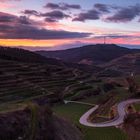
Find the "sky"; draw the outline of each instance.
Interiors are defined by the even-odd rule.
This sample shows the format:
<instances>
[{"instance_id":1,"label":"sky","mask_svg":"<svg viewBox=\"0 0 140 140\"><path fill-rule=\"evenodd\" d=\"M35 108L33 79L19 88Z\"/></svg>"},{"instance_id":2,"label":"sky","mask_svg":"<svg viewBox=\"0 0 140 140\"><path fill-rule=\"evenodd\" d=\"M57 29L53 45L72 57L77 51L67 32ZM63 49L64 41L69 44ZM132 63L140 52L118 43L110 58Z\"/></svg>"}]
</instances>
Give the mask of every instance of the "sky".
<instances>
[{"instance_id":1,"label":"sky","mask_svg":"<svg viewBox=\"0 0 140 140\"><path fill-rule=\"evenodd\" d=\"M110 43L119 44L126 46L136 47L139 48L140 46L140 0L76 0L69 0L71 1L63 0L0 0L0 45L5 46L17 47L21 47L26 48L32 50L41 50L39 49L54 50L65 49L79 46L89 44L104 43L104 38L106 39L106 43Z\"/></svg>"}]
</instances>

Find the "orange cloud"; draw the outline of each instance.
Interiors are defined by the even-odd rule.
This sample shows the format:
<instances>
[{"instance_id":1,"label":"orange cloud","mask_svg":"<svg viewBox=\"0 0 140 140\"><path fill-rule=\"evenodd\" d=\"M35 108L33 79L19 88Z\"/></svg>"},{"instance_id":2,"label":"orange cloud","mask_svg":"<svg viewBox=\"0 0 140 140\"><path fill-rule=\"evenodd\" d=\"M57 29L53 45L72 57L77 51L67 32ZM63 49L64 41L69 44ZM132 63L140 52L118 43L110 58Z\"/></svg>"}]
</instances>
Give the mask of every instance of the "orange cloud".
<instances>
[{"instance_id":1,"label":"orange cloud","mask_svg":"<svg viewBox=\"0 0 140 140\"><path fill-rule=\"evenodd\" d=\"M67 43L69 43L69 40L37 40L23 39L0 39L0 45L5 46L24 46L37 47L35 46L42 47L51 47Z\"/></svg>"},{"instance_id":2,"label":"orange cloud","mask_svg":"<svg viewBox=\"0 0 140 140\"><path fill-rule=\"evenodd\" d=\"M82 45L82 43L85 44L89 44L104 43L104 39L102 38L88 38L84 39L73 39L57 40L39 40L23 39L0 39L0 45L3 46L16 47L20 46L33 48L35 47L40 48L38 47L56 48L57 50L57 47L62 46L67 46L69 44L73 44L77 42L81 42ZM123 44L136 45L140 45L140 39L138 38L107 38L106 43L111 44L109 43L119 44Z\"/></svg>"}]
</instances>

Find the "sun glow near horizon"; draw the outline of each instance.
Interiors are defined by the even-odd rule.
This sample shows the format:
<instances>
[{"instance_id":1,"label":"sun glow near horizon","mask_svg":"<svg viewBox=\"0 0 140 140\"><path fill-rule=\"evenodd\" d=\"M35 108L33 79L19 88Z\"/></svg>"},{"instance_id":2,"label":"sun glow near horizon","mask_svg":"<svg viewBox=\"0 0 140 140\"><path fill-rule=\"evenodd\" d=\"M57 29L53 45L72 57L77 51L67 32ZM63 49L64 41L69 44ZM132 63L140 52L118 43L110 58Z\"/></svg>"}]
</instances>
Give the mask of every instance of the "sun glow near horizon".
<instances>
[{"instance_id":1,"label":"sun glow near horizon","mask_svg":"<svg viewBox=\"0 0 140 140\"><path fill-rule=\"evenodd\" d=\"M20 46L32 48L36 47L56 48L64 49L70 47L75 46L81 44L89 44L104 43L103 38L106 37L108 44L119 44L140 45L140 25L139 27L140 19L139 17L140 13L140 4L137 0L129 1L117 2L109 0L104 1L102 0L98 0L86 2L82 0L67 2L66 0L62 0L62 3L58 0L46 2L45 1L31 0L30 1L26 0L2 0L0 3L0 46L18 47ZM126 14L128 13L134 13L132 14ZM32 7L29 6L32 5Z\"/></svg>"},{"instance_id":2,"label":"sun glow near horizon","mask_svg":"<svg viewBox=\"0 0 140 140\"><path fill-rule=\"evenodd\" d=\"M56 50L58 45L60 47L62 44L62 48L60 49L65 49L64 44L70 44L74 45L75 43L75 46L77 42L81 42L81 46L83 42L83 44L91 44L102 43L104 42L103 38L99 38L93 39L95 38L90 38L88 39L83 39L85 40L78 39L80 40L76 39L58 40L40 40L24 39L0 39L0 44L1 46L18 47L20 46L29 48L34 47L39 47L37 48L43 47L52 48L56 48ZM122 44L126 45L124 44L134 45L138 45L140 44L140 40L138 39L131 39L131 41L128 37L128 39L120 38L115 39L109 38L106 41L106 43L111 44Z\"/></svg>"}]
</instances>

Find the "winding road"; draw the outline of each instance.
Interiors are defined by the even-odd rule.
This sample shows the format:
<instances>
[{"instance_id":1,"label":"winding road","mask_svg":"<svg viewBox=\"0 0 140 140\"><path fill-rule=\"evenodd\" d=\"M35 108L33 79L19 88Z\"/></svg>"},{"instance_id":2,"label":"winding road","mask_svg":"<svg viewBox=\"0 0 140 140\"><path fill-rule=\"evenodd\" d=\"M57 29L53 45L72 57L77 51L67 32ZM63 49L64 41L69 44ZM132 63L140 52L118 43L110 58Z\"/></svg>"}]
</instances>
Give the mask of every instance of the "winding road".
<instances>
[{"instance_id":1,"label":"winding road","mask_svg":"<svg viewBox=\"0 0 140 140\"><path fill-rule=\"evenodd\" d=\"M73 101L64 100L64 102L65 104L70 103L83 104L84 105L95 106L95 104L87 103L85 102Z\"/></svg>"},{"instance_id":2,"label":"winding road","mask_svg":"<svg viewBox=\"0 0 140 140\"><path fill-rule=\"evenodd\" d=\"M125 110L126 106L133 103L140 102L140 99L128 99L130 100L123 101L118 104L117 108L118 116L112 120L100 123L93 123L88 121L88 119L89 115L95 111L99 106L97 104L96 106L92 108L88 111L80 118L79 122L83 125L93 127L105 127L116 126L122 124L125 116L126 115L126 111Z\"/></svg>"}]
</instances>

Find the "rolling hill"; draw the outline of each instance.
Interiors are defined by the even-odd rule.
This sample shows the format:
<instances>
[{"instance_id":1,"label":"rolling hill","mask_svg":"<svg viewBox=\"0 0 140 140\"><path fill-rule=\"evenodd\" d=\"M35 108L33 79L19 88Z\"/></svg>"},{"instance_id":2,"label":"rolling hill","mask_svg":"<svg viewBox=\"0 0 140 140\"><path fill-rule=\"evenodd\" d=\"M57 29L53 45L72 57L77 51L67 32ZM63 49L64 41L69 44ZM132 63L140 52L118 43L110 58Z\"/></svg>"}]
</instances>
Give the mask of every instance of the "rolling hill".
<instances>
[{"instance_id":1,"label":"rolling hill","mask_svg":"<svg viewBox=\"0 0 140 140\"><path fill-rule=\"evenodd\" d=\"M103 68L100 68L96 67L92 68L85 65L81 65L69 63L64 63L61 61L50 58L46 58L37 54L36 53L25 50L13 48L5 48L1 47L0 50L0 104L8 102L18 102L37 99L37 101L42 103L46 102L50 103L60 101L63 97L63 93L67 88L67 86L73 85L77 85L76 88L80 90L81 87L85 88L85 91L92 90L94 91L95 89L91 87L87 87L86 83L79 83L80 80L85 80L92 76L92 73L99 71Z\"/></svg>"},{"instance_id":2,"label":"rolling hill","mask_svg":"<svg viewBox=\"0 0 140 140\"><path fill-rule=\"evenodd\" d=\"M94 65L101 64L108 62L119 57L123 56L127 54L131 54L140 52L140 50L138 49L130 49L118 46L114 44L98 44L94 45L90 45L77 48L69 49L65 50L51 51L37 51L37 53L42 55L43 56L47 57L60 59L67 62L74 62L82 64Z\"/></svg>"},{"instance_id":3,"label":"rolling hill","mask_svg":"<svg viewBox=\"0 0 140 140\"><path fill-rule=\"evenodd\" d=\"M113 69L117 71L125 72L126 73L130 73L132 72L136 74L140 74L140 53L135 53L137 54L131 54L125 55L121 57L115 59L111 61L110 62L103 65L101 66L104 67L105 69L109 68L107 69Z\"/></svg>"},{"instance_id":4,"label":"rolling hill","mask_svg":"<svg viewBox=\"0 0 140 140\"><path fill-rule=\"evenodd\" d=\"M66 100L91 102L92 103L99 103L110 100L112 105L112 94L115 99L120 100L128 97L128 94L121 94L127 92L123 85L114 84L108 81L111 77L111 71L116 64L121 65L122 62L122 61L126 61L122 65L126 65L131 62L131 58L134 62L135 59L135 65L139 65L139 55L134 53L128 55L124 55L118 58L118 57L99 67L89 65L65 62L51 58L46 58L37 54L36 53L20 49L20 50L13 48L1 48L0 55L0 114L0 121L1 119L0 127L3 128L0 134L0 138L7 139L11 138L12 139L22 138L27 135L30 139L40 139L38 140L49 138L47 139L68 140L77 140L82 139L81 135L84 136L84 140L93 139L97 139L96 136L102 139L105 137L112 139L124 139L127 137L115 128L99 129L89 129L80 125L78 120L81 115L90 107L85 105L82 110L82 105L76 105L71 104L65 105L63 101ZM67 116L72 116L70 122L61 119ZM107 72L107 78L100 76L101 72L105 71ZM56 115L60 111L62 111L63 115L62 118ZM121 81L125 80L124 73L120 73L122 74ZM48 106L53 107L54 113L50 110L49 110ZM107 107L103 108L106 112L106 108L110 108L110 104L107 104ZM31 103L35 104L35 106L30 107ZM117 78L114 78L115 82L118 83ZM75 128L72 124L74 123L76 124ZM55 135L50 135L52 131ZM130 59L127 63L128 56ZM116 72L112 74L116 76ZM13 125L17 125L13 129ZM96 72L99 76L96 77ZM113 134L110 138L110 133ZM49 62L48 60L54 60ZM134 65L130 65L131 68ZM66 108L69 106L70 105L70 108ZM116 69L117 73L119 71ZM45 110L42 109L45 107ZM58 109L58 112L55 111ZM103 135L99 134L103 133Z\"/></svg>"},{"instance_id":5,"label":"rolling hill","mask_svg":"<svg viewBox=\"0 0 140 140\"><path fill-rule=\"evenodd\" d=\"M16 48L4 47L0 46L0 59L9 60L24 62L29 63L44 63L54 65L62 65L61 61L55 60L57 59L47 58L33 52L27 50Z\"/></svg>"}]
</instances>

